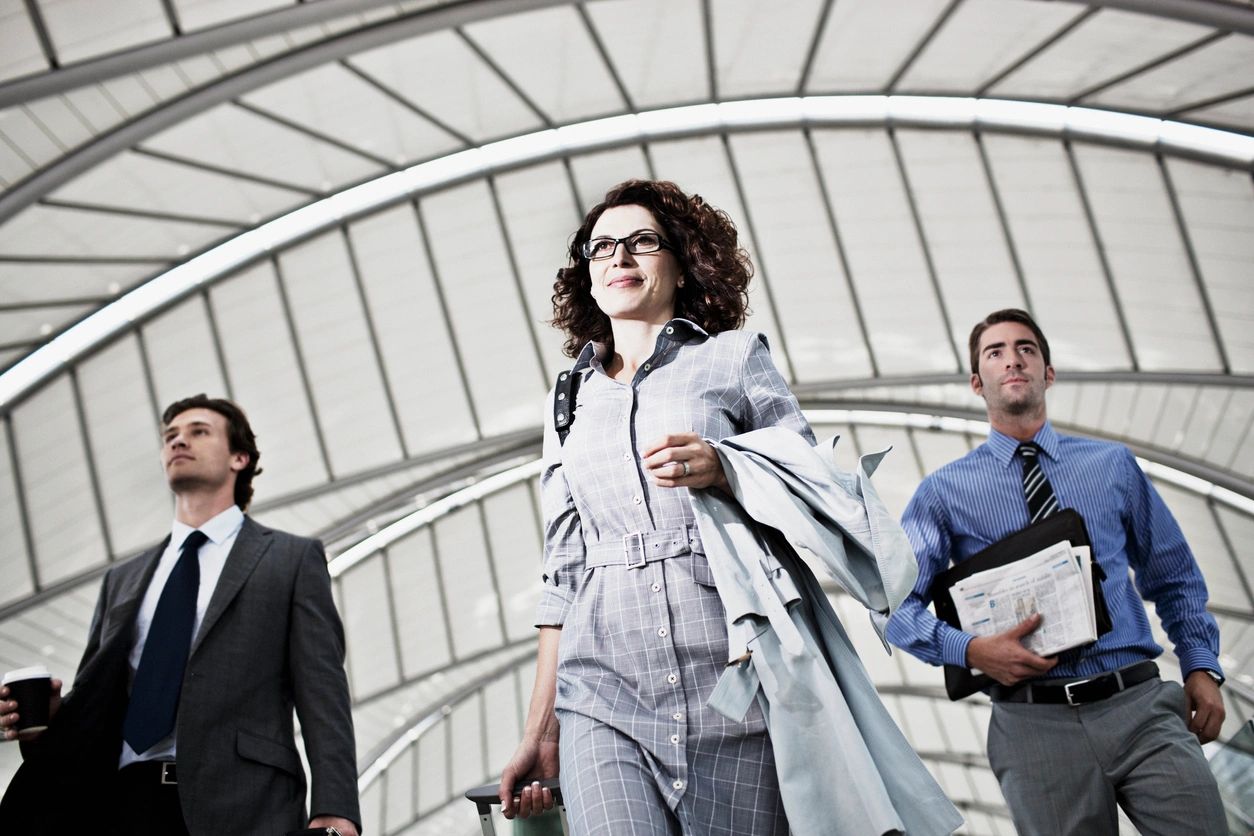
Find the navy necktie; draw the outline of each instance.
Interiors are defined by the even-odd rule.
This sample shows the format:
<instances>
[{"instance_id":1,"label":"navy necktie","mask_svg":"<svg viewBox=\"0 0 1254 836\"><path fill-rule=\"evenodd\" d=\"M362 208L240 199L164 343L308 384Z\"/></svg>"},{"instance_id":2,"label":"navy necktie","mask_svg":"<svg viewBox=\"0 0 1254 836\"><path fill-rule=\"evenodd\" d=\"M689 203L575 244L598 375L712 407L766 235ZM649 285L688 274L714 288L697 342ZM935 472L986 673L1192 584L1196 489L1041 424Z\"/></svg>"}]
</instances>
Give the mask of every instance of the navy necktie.
<instances>
[{"instance_id":1,"label":"navy necktie","mask_svg":"<svg viewBox=\"0 0 1254 836\"><path fill-rule=\"evenodd\" d=\"M1030 521L1034 523L1059 510L1059 504L1052 487L1042 470L1039 459L1040 447L1033 442L1027 442L1020 445L1017 451L1023 460L1023 488Z\"/></svg>"},{"instance_id":2,"label":"navy necktie","mask_svg":"<svg viewBox=\"0 0 1254 836\"><path fill-rule=\"evenodd\" d=\"M200 547L209 539L202 531L194 530L184 540L178 560L164 586L151 622L139 665L133 682L123 729L123 737L136 753L142 753L173 732L184 672L193 636L200 577L198 554Z\"/></svg>"}]
</instances>

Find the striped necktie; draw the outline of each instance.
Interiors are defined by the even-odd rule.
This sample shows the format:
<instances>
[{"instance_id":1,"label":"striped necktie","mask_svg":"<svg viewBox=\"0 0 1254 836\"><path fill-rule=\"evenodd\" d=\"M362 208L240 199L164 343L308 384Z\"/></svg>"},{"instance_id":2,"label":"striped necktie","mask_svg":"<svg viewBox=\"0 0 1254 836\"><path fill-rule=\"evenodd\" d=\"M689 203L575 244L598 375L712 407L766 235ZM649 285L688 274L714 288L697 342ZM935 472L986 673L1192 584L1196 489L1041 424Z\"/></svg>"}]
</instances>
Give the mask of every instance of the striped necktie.
<instances>
[{"instance_id":1,"label":"striped necktie","mask_svg":"<svg viewBox=\"0 0 1254 836\"><path fill-rule=\"evenodd\" d=\"M1020 445L1017 451L1023 461L1023 489L1031 524L1034 523L1059 510L1059 504L1052 487L1042 470L1039 459L1040 448L1035 442L1027 442Z\"/></svg>"}]
</instances>

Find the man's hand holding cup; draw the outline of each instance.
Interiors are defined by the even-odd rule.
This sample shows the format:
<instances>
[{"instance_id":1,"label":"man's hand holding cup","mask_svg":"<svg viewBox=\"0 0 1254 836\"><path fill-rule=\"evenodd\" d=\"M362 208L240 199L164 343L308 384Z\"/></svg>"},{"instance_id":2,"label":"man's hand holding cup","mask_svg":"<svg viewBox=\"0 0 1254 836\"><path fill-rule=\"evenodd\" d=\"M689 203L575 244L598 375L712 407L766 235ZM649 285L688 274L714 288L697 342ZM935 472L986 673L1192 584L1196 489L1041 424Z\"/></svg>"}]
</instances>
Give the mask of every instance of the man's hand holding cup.
<instances>
[{"instance_id":1,"label":"man's hand holding cup","mask_svg":"<svg viewBox=\"0 0 1254 836\"><path fill-rule=\"evenodd\" d=\"M43 732L60 707L62 680L52 678L44 666L37 665L5 673L0 688L0 727L4 740L33 740Z\"/></svg>"}]
</instances>

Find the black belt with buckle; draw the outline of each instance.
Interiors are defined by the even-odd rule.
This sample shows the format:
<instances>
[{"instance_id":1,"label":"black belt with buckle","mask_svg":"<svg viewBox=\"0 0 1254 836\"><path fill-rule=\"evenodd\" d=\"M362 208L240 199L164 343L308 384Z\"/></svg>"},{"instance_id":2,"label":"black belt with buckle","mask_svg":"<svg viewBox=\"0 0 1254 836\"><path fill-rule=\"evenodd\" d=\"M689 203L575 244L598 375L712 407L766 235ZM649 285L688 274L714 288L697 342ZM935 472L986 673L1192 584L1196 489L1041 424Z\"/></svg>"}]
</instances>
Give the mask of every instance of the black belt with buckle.
<instances>
[{"instance_id":1,"label":"black belt with buckle","mask_svg":"<svg viewBox=\"0 0 1254 836\"><path fill-rule=\"evenodd\" d=\"M1122 669L1087 678L1054 683L1041 681L1013 686L994 685L989 692L993 701L1041 704L1063 704L1075 706L1102 701L1128 688L1158 677L1160 672L1153 661L1144 661Z\"/></svg>"},{"instance_id":2,"label":"black belt with buckle","mask_svg":"<svg viewBox=\"0 0 1254 836\"><path fill-rule=\"evenodd\" d=\"M152 782L162 785L177 786L177 778L176 763L171 761L139 761L127 765L121 771L131 780L137 780L141 782Z\"/></svg>"}]
</instances>

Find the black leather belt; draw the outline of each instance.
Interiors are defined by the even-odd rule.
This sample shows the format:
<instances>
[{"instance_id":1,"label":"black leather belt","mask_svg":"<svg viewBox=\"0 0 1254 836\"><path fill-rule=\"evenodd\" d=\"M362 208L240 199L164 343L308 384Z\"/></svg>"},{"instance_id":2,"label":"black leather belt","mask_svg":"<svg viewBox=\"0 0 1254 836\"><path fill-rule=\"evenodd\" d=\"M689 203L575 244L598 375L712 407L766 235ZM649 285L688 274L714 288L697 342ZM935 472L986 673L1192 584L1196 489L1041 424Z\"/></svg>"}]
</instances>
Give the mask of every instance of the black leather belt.
<instances>
[{"instance_id":1,"label":"black leather belt","mask_svg":"<svg viewBox=\"0 0 1254 836\"><path fill-rule=\"evenodd\" d=\"M1119 670L1087 678L1055 682L1040 681L1012 686L994 685L990 690L990 696L995 701L1040 704L1063 704L1076 706L1104 700L1128 688L1158 677L1160 672L1153 661L1144 661Z\"/></svg>"},{"instance_id":2,"label":"black leather belt","mask_svg":"<svg viewBox=\"0 0 1254 836\"><path fill-rule=\"evenodd\" d=\"M120 770L120 774L128 780L143 783L154 783L160 785L176 786L178 782L175 762L165 761L139 761L127 765Z\"/></svg>"}]
</instances>

